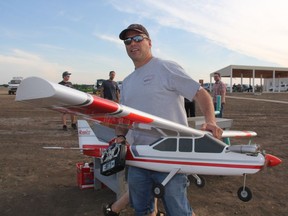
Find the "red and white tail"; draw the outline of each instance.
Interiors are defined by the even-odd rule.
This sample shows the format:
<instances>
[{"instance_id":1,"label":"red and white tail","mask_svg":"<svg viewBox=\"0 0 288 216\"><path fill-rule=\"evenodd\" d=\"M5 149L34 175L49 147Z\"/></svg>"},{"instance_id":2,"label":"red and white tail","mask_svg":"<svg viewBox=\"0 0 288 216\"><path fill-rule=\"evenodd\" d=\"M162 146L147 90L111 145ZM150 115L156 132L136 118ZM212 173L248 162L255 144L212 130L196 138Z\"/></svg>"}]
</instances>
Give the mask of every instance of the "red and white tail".
<instances>
[{"instance_id":1,"label":"red and white tail","mask_svg":"<svg viewBox=\"0 0 288 216\"><path fill-rule=\"evenodd\" d=\"M101 154L104 149L108 148L109 144L107 142L103 142L99 140L96 136L94 132L86 120L78 120L78 131L79 147L81 150L83 154L90 156L97 157L101 157L102 154Z\"/></svg>"}]
</instances>

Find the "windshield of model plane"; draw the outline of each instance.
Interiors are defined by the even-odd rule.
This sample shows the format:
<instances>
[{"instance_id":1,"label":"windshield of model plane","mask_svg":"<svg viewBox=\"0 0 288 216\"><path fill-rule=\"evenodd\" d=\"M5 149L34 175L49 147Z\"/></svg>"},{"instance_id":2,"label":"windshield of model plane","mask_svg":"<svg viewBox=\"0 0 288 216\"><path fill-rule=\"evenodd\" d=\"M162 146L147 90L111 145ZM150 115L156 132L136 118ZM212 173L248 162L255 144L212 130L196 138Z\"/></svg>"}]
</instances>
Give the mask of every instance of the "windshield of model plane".
<instances>
[{"instance_id":1,"label":"windshield of model plane","mask_svg":"<svg viewBox=\"0 0 288 216\"><path fill-rule=\"evenodd\" d=\"M222 152L227 145L221 141L209 135L206 135L201 138L197 139L196 137L195 142L195 147L194 151L200 153L218 153Z\"/></svg>"},{"instance_id":2,"label":"windshield of model plane","mask_svg":"<svg viewBox=\"0 0 288 216\"><path fill-rule=\"evenodd\" d=\"M205 135L205 136L198 138L185 137L177 138L178 137L164 138L159 140L153 144L150 145L154 145L153 149L161 151L174 152L178 151L181 152L192 152L194 148L194 152L203 153L219 153L223 151L226 146L226 144L215 138L209 135ZM194 143L194 147L193 149L193 145Z\"/></svg>"}]
</instances>

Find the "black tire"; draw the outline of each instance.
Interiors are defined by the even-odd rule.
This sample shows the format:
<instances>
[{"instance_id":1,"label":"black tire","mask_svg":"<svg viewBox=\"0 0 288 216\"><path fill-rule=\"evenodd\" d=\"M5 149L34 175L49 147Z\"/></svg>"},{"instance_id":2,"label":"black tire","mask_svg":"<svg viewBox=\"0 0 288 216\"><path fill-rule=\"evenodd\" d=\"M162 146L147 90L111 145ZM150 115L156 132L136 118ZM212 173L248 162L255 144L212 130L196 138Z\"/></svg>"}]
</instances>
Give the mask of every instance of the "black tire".
<instances>
[{"instance_id":1,"label":"black tire","mask_svg":"<svg viewBox=\"0 0 288 216\"><path fill-rule=\"evenodd\" d=\"M195 178L194 182L197 187L202 188L205 186L206 182L205 178L201 176L198 175L198 176L200 179L200 181L196 181L198 180Z\"/></svg>"},{"instance_id":2,"label":"black tire","mask_svg":"<svg viewBox=\"0 0 288 216\"><path fill-rule=\"evenodd\" d=\"M243 188L245 187L240 187L238 190L237 195L238 193L238 197L241 201L246 202L250 201L252 198L252 194L251 190L247 187Z\"/></svg>"},{"instance_id":3,"label":"black tire","mask_svg":"<svg viewBox=\"0 0 288 216\"><path fill-rule=\"evenodd\" d=\"M154 197L158 198L162 198L164 194L165 190L164 186L160 183L158 183L153 186L153 191Z\"/></svg>"}]
</instances>

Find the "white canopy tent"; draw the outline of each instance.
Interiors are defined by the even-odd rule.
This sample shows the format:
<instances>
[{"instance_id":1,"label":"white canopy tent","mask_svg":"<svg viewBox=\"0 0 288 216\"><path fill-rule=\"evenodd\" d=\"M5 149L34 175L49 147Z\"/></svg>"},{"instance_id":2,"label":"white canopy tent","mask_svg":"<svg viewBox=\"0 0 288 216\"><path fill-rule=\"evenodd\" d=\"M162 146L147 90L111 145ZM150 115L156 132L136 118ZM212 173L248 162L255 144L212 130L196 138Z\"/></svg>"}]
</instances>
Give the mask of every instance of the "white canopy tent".
<instances>
[{"instance_id":1,"label":"white canopy tent","mask_svg":"<svg viewBox=\"0 0 288 216\"><path fill-rule=\"evenodd\" d=\"M276 77L279 81L279 78L288 78L288 68L278 67L274 67L254 66L234 65L230 65L226 67L216 71L210 74L210 83L213 83L212 79L214 75L215 72L218 72L221 76L222 77L229 77L230 79L230 93L232 93L232 79L235 78L241 78L241 86L243 83L243 78L248 78L253 81L250 83L251 84L253 88L252 88L254 93L255 89L255 78L260 79L260 85L263 86L263 79L273 79L273 88L275 91ZM279 84L278 82L278 86L280 86Z\"/></svg>"}]
</instances>

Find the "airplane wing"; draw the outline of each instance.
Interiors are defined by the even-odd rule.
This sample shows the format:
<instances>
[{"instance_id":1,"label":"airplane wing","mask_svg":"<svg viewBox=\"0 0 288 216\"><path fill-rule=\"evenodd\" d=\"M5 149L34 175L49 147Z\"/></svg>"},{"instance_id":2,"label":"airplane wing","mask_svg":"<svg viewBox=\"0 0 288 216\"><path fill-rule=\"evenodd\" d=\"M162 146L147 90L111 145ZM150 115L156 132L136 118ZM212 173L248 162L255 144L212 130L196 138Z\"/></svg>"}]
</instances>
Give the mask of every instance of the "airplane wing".
<instances>
[{"instance_id":1,"label":"airplane wing","mask_svg":"<svg viewBox=\"0 0 288 216\"><path fill-rule=\"evenodd\" d=\"M88 119L93 120L109 127L115 127L116 125L120 125L129 129L140 130L155 130L162 135L197 136L202 136L210 132L208 132L199 130L176 123L126 106L117 103L100 97L89 94L58 84L46 80L38 77L30 77L23 80L18 88L16 96L16 101L19 101L31 103L35 106L78 115ZM244 135L245 137L253 133L247 133L239 131L233 134L233 131L224 131L224 137L239 137Z\"/></svg>"},{"instance_id":2,"label":"airplane wing","mask_svg":"<svg viewBox=\"0 0 288 216\"><path fill-rule=\"evenodd\" d=\"M97 96L92 95L58 84L46 80L38 77L29 77L22 81L17 91L16 97L16 101L19 101L31 103L35 106L78 115L88 119L93 120L110 127L117 125L131 129L151 130L156 128L162 130L163 133L167 135L196 136L202 136L209 132L202 131L192 128L143 112Z\"/></svg>"},{"instance_id":3,"label":"airplane wing","mask_svg":"<svg viewBox=\"0 0 288 216\"><path fill-rule=\"evenodd\" d=\"M253 131L242 131L228 130L224 130L222 136L224 138L239 138L252 137L257 136L257 133Z\"/></svg>"}]
</instances>

